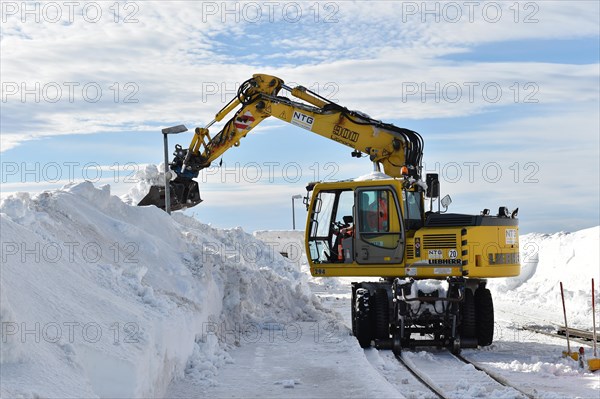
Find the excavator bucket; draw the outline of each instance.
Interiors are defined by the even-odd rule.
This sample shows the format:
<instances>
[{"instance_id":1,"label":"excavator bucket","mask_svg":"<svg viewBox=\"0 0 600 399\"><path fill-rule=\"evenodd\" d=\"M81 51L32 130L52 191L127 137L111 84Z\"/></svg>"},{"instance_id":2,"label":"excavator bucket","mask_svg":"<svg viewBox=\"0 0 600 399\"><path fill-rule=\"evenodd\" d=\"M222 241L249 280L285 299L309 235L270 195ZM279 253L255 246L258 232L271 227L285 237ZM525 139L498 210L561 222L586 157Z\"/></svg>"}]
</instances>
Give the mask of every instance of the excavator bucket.
<instances>
[{"instance_id":1,"label":"excavator bucket","mask_svg":"<svg viewBox=\"0 0 600 399\"><path fill-rule=\"evenodd\" d=\"M187 179L178 177L174 180L170 181L170 209L173 211L192 207L202 202L199 191L198 183L191 179ZM138 204L138 206L143 206L154 205L161 209L165 210L166 206L165 201L165 187L155 185L150 188L149 192Z\"/></svg>"}]
</instances>

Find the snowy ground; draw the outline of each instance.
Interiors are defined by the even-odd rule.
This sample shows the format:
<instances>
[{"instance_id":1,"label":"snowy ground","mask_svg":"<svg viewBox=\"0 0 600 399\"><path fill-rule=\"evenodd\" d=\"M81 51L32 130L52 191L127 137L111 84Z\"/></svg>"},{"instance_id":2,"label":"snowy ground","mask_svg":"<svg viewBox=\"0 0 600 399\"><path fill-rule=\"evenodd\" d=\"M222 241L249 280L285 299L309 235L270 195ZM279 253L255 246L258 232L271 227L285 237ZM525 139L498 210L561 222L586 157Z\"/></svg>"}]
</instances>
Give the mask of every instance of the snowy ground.
<instances>
[{"instance_id":1,"label":"snowy ground","mask_svg":"<svg viewBox=\"0 0 600 399\"><path fill-rule=\"evenodd\" d=\"M250 236L239 229L219 230L177 213L170 217L156 208L136 208L111 195L108 187L96 188L88 182L31 197L25 194L3 200L0 206L1 225L0 314L2 333L0 356L0 397L391 397L428 398L432 395L401 366L389 351L362 350L349 332L349 279L312 279L303 256L302 232L263 231ZM491 282L497 313L496 343L485 349L464 351L465 356L491 369L536 397L551 398L575 397L594 398L600 397L600 376L579 370L576 363L560 358L565 341L520 330L523 325L551 326L562 323L558 281L564 281L570 322L579 327L591 327L590 290L592 276L599 282L599 227L568 234L521 236L523 275ZM410 353L415 362L427 363L455 397L491 397L484 386L469 386L429 350Z\"/></svg>"}]
</instances>

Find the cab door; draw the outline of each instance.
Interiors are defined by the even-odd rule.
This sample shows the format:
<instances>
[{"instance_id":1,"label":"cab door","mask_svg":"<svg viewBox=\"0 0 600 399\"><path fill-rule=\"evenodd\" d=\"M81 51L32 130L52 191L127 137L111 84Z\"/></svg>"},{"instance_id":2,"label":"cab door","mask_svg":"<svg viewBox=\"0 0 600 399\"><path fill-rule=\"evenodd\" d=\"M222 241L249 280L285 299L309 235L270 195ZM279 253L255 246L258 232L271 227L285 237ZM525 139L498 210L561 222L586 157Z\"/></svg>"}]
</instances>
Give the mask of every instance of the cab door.
<instances>
[{"instance_id":1,"label":"cab door","mask_svg":"<svg viewBox=\"0 0 600 399\"><path fill-rule=\"evenodd\" d=\"M382 186L380 187L365 187L356 189L354 198L356 218L355 223L356 228L355 235L355 261L360 264L374 264L399 263L403 262L405 243L404 228L400 210L400 200L392 186Z\"/></svg>"}]
</instances>

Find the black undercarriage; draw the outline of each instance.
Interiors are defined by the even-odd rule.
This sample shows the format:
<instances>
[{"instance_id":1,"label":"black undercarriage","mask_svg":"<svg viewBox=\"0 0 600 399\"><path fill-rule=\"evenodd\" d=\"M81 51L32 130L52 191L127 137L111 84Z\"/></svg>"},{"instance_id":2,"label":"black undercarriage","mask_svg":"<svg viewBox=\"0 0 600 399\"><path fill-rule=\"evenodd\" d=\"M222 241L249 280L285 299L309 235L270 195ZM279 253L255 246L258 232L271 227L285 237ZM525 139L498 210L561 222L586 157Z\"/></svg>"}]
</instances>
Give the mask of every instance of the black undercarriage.
<instances>
[{"instance_id":1,"label":"black undercarriage","mask_svg":"<svg viewBox=\"0 0 600 399\"><path fill-rule=\"evenodd\" d=\"M445 347L457 354L461 348L472 348L490 345L493 339L494 322L492 297L490 291L485 287L486 281L477 279L448 278L445 283L438 280L397 279L378 282L352 283L352 329L360 344L364 348L372 346L383 349L393 349L397 354L404 348L412 348L426 346Z\"/></svg>"}]
</instances>

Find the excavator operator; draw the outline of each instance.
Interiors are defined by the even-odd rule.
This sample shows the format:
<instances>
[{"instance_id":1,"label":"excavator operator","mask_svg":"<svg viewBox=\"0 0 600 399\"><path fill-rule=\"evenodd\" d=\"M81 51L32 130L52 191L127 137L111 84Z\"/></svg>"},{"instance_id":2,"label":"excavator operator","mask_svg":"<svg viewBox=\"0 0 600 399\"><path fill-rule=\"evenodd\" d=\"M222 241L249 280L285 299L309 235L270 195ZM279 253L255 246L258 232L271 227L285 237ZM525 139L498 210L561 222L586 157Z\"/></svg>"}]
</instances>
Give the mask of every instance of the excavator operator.
<instances>
[{"instance_id":1,"label":"excavator operator","mask_svg":"<svg viewBox=\"0 0 600 399\"><path fill-rule=\"evenodd\" d=\"M376 197L368 206L364 211L365 213L363 220L366 220L366 225L364 231L371 232L385 232L389 229L388 206L387 192L379 191Z\"/></svg>"}]
</instances>

